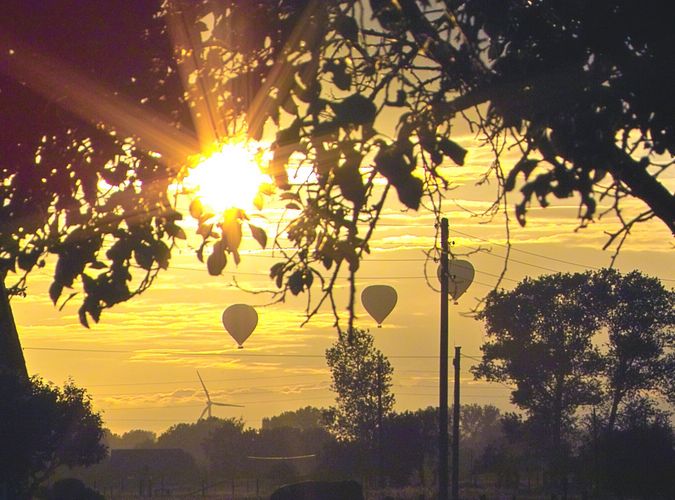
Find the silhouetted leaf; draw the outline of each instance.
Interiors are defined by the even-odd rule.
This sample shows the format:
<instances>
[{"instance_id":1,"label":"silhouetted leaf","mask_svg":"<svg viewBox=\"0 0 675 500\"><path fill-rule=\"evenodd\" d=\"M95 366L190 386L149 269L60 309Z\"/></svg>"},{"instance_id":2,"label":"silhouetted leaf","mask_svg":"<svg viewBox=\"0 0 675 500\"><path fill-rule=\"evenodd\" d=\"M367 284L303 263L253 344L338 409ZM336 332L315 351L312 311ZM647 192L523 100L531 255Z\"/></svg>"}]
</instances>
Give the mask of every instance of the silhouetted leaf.
<instances>
[{"instance_id":1,"label":"silhouetted leaf","mask_svg":"<svg viewBox=\"0 0 675 500\"><path fill-rule=\"evenodd\" d=\"M423 193L423 181L417 177L411 175L408 179L395 185L399 199L402 203L408 207L416 210L419 209L420 204Z\"/></svg>"},{"instance_id":2,"label":"silhouetted leaf","mask_svg":"<svg viewBox=\"0 0 675 500\"><path fill-rule=\"evenodd\" d=\"M341 125L355 125L372 124L378 111L375 105L372 101L361 94L356 93L337 103L330 103L336 116L336 121Z\"/></svg>"},{"instance_id":3,"label":"silhouetted leaf","mask_svg":"<svg viewBox=\"0 0 675 500\"><path fill-rule=\"evenodd\" d=\"M57 302L64 288L62 284L57 281L53 281L49 288L49 294L50 298L55 305Z\"/></svg>"},{"instance_id":4,"label":"silhouetted leaf","mask_svg":"<svg viewBox=\"0 0 675 500\"><path fill-rule=\"evenodd\" d=\"M303 274L301 270L296 270L298 271L293 272L289 278L287 284L289 289L293 295L299 295L303 290L304 282L303 278Z\"/></svg>"},{"instance_id":5,"label":"silhouetted leaf","mask_svg":"<svg viewBox=\"0 0 675 500\"><path fill-rule=\"evenodd\" d=\"M409 177L414 168L413 164L409 162L402 150L395 145L389 146L383 145L378 152L375 158L375 163L377 171L395 185Z\"/></svg>"},{"instance_id":6,"label":"silhouetted leaf","mask_svg":"<svg viewBox=\"0 0 675 500\"><path fill-rule=\"evenodd\" d=\"M283 110L292 115L293 115L297 114L298 110L298 106L297 105L291 96L290 95L283 101L282 106L281 106Z\"/></svg>"},{"instance_id":7,"label":"silhouetted leaf","mask_svg":"<svg viewBox=\"0 0 675 500\"><path fill-rule=\"evenodd\" d=\"M531 173L538 164L539 160L530 159L526 158L521 158L509 173L505 182L505 190L510 191L514 189L516 181L517 175L523 171L526 181Z\"/></svg>"},{"instance_id":8,"label":"silhouetted leaf","mask_svg":"<svg viewBox=\"0 0 675 500\"><path fill-rule=\"evenodd\" d=\"M40 250L34 250L33 251L20 253L17 260L19 268L25 271L29 271L33 268L37 261L40 255Z\"/></svg>"},{"instance_id":9,"label":"silhouetted leaf","mask_svg":"<svg viewBox=\"0 0 675 500\"><path fill-rule=\"evenodd\" d=\"M209 274L213 276L217 276L221 274L227 263L227 259L222 241L218 241L214 243L212 252L207 259L207 269Z\"/></svg>"},{"instance_id":10,"label":"silhouetted leaf","mask_svg":"<svg viewBox=\"0 0 675 500\"><path fill-rule=\"evenodd\" d=\"M167 269L169 265L171 254L169 247L162 241L156 241L153 246L154 256L156 261L161 269Z\"/></svg>"},{"instance_id":11,"label":"silhouetted leaf","mask_svg":"<svg viewBox=\"0 0 675 500\"><path fill-rule=\"evenodd\" d=\"M263 229L252 224L248 224L251 231L253 238L259 243L262 248L266 248L267 238L266 232Z\"/></svg>"},{"instance_id":12,"label":"silhouetted leaf","mask_svg":"<svg viewBox=\"0 0 675 500\"><path fill-rule=\"evenodd\" d=\"M203 263L204 261L203 255L204 249L207 243L206 240L202 242L202 243L196 252L197 257L199 261Z\"/></svg>"},{"instance_id":13,"label":"silhouetted leaf","mask_svg":"<svg viewBox=\"0 0 675 500\"><path fill-rule=\"evenodd\" d=\"M280 194L279 197L282 200L286 200L295 201L299 203L301 202L301 198L300 197L297 193L288 191Z\"/></svg>"},{"instance_id":14,"label":"silhouetted leaf","mask_svg":"<svg viewBox=\"0 0 675 500\"><path fill-rule=\"evenodd\" d=\"M341 36L347 40L354 42L358 41L358 36L359 30L358 25L355 19L349 16L345 15L340 15L336 20L336 30Z\"/></svg>"},{"instance_id":15,"label":"silhouetted leaf","mask_svg":"<svg viewBox=\"0 0 675 500\"><path fill-rule=\"evenodd\" d=\"M334 85L339 89L345 91L350 90L352 79L351 74L347 71L347 66L344 59L339 59L335 60L329 60L324 65L323 70L328 73L332 73L333 81Z\"/></svg>"},{"instance_id":16,"label":"silhouetted leaf","mask_svg":"<svg viewBox=\"0 0 675 500\"><path fill-rule=\"evenodd\" d=\"M78 312L79 320L82 325L86 328L90 328L89 325L87 317L87 312L84 305L83 305L79 308Z\"/></svg>"},{"instance_id":17,"label":"silhouetted leaf","mask_svg":"<svg viewBox=\"0 0 675 500\"><path fill-rule=\"evenodd\" d=\"M185 231L181 227L176 224L172 222L166 225L165 228L168 235L174 238L179 239L185 240L186 236Z\"/></svg>"},{"instance_id":18,"label":"silhouetted leaf","mask_svg":"<svg viewBox=\"0 0 675 500\"><path fill-rule=\"evenodd\" d=\"M333 174L336 182L345 198L355 204L355 206L361 206L364 200L366 191L359 169L359 162L351 162L343 165L334 170Z\"/></svg>"},{"instance_id":19,"label":"silhouetted leaf","mask_svg":"<svg viewBox=\"0 0 675 500\"><path fill-rule=\"evenodd\" d=\"M270 278L274 279L276 284L277 288L282 288L283 284L283 280L285 268L285 262L280 262L273 265L270 269Z\"/></svg>"},{"instance_id":20,"label":"silhouetted leaf","mask_svg":"<svg viewBox=\"0 0 675 500\"><path fill-rule=\"evenodd\" d=\"M154 261L154 254L151 248L148 246L143 245L138 247L134 249L134 256L137 263L142 269L146 270L150 270Z\"/></svg>"},{"instance_id":21,"label":"silhouetted leaf","mask_svg":"<svg viewBox=\"0 0 675 500\"><path fill-rule=\"evenodd\" d=\"M467 150L465 149L455 142L451 140L446 138L442 138L438 143L439 150L444 154L452 159L457 165L463 166L465 161Z\"/></svg>"}]
</instances>

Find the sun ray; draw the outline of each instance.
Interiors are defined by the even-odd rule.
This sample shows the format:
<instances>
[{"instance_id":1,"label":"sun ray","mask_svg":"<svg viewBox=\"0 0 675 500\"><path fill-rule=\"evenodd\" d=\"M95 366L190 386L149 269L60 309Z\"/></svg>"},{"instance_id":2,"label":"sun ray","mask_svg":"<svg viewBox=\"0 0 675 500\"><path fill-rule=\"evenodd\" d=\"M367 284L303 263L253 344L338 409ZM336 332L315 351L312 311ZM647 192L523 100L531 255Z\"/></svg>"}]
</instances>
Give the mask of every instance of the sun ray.
<instances>
[{"instance_id":1,"label":"sun ray","mask_svg":"<svg viewBox=\"0 0 675 500\"><path fill-rule=\"evenodd\" d=\"M159 153L167 164L179 170L188 157L200 151L199 145L193 134L178 129L156 114L96 82L65 62L39 52L25 43L11 39L4 33L0 33L0 70L28 87L81 118L95 125L104 124L113 128L119 134L139 138L142 149Z\"/></svg>"},{"instance_id":2,"label":"sun ray","mask_svg":"<svg viewBox=\"0 0 675 500\"><path fill-rule=\"evenodd\" d=\"M222 117L219 113L215 97L208 89L214 87L210 83L210 71L201 58L202 50L200 36L186 20L185 10L188 6L178 0L172 0L169 4L167 15L167 25L174 51L174 55L183 86L188 98L188 104L199 142L202 150L206 151L225 137L226 133Z\"/></svg>"},{"instance_id":3,"label":"sun ray","mask_svg":"<svg viewBox=\"0 0 675 500\"><path fill-rule=\"evenodd\" d=\"M290 90L294 82L292 61L289 61L289 56L299 45L302 36L306 37L311 43L315 42L318 31L317 23L308 23L312 15L316 13L321 4L316 0L310 0L298 21L295 25L290 35L263 84L255 96L247 113L248 135L255 138L261 136L265 120L267 116L266 110L273 106L275 99L271 97L273 88L277 90L277 100L282 103L289 95ZM308 35L307 29L311 30Z\"/></svg>"}]
</instances>

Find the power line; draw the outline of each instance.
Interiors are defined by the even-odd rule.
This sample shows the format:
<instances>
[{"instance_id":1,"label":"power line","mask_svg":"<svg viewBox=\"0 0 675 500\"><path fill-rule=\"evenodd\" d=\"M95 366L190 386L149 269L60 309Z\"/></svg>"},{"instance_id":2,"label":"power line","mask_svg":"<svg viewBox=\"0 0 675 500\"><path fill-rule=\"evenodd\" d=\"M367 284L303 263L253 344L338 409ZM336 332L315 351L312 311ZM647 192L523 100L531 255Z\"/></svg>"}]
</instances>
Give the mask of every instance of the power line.
<instances>
[{"instance_id":1,"label":"power line","mask_svg":"<svg viewBox=\"0 0 675 500\"><path fill-rule=\"evenodd\" d=\"M583 269L599 271L601 267L575 262L546 255L539 253L521 249L511 245L511 250L527 255L559 263L578 267ZM470 238L503 248L508 248L506 244L501 243L464 232L450 227L450 231L456 234ZM365 258L364 261L369 262L423 262L427 260L426 258L411 258L389 259ZM554 273L561 272L560 270L515 259L509 257L509 261ZM271 255L249 254L247 256L265 258L277 258ZM378 225L378 227L393 227L408 228L411 226L397 225L385 225ZM658 278L663 281L674 282L675 278ZM496 275L476 270L475 272L497 277ZM501 259L505 259L504 255L488 254ZM291 251L296 249L291 248L287 249L281 247L280 251ZM516 280L505 278L509 281L519 282ZM368 277L363 279L374 279ZM477 250L473 247L472 250Z\"/></svg>"},{"instance_id":2,"label":"power line","mask_svg":"<svg viewBox=\"0 0 675 500\"><path fill-rule=\"evenodd\" d=\"M240 387L229 388L215 387L209 387L210 392L221 391L243 390L256 389L262 389L282 387L295 387L298 391L307 390L311 390L328 389L328 387L296 387L303 384L299 383L294 384L290 383L283 383L281 384L276 384ZM168 393L163 393L154 391L152 392L126 393L114 393L94 394L95 397L109 397L132 396L163 395ZM240 392L228 395L231 396L246 396L250 394L258 393L258 391L253 392ZM195 392L200 393L202 392L198 387ZM266 393L271 391L262 391ZM309 385L305 383L304 385Z\"/></svg>"},{"instance_id":3,"label":"power line","mask_svg":"<svg viewBox=\"0 0 675 500\"><path fill-rule=\"evenodd\" d=\"M525 254L553 261L586 269L598 270L602 269L597 267L578 263L544 255L529 251L520 249L511 245L510 249ZM451 232L474 239L504 248L508 248L507 245L469 234L455 229L450 229Z\"/></svg>"},{"instance_id":4,"label":"power line","mask_svg":"<svg viewBox=\"0 0 675 500\"><path fill-rule=\"evenodd\" d=\"M256 380L303 377L314 376L325 376L328 372L324 373L303 373L284 375L274 375L259 377L235 378L205 379L206 382L230 382ZM194 383L194 379L163 381L149 382L114 383L98 384L88 384L87 387L107 387L130 386L163 385L190 383ZM416 370L396 369L394 373L433 373L437 374L437 370ZM314 369L314 367L304 367Z\"/></svg>"},{"instance_id":5,"label":"power line","mask_svg":"<svg viewBox=\"0 0 675 500\"><path fill-rule=\"evenodd\" d=\"M100 408L100 411L115 411L156 410L173 409L177 410L182 409L202 408L204 404L191 404L187 405L160 405L132 407ZM308 398L283 398L262 400L250 401L237 401L245 405L251 405L283 402L304 401L317 400L334 399L334 394L328 394L323 396ZM481 398L486 399L511 397L507 394L465 394L465 396L473 398ZM438 392L431 393L411 392L394 392L394 395L411 396L436 397Z\"/></svg>"},{"instance_id":6,"label":"power line","mask_svg":"<svg viewBox=\"0 0 675 500\"><path fill-rule=\"evenodd\" d=\"M296 389L296 392L315 390L331 390L329 386L323 386L317 387L306 384L299 383L293 384L286 383L282 384L262 385L242 387L232 387L228 388L220 387L210 387L210 392L221 391L232 391L237 390L250 392L239 392L229 393L227 397L245 397L254 394L274 392L267 389L272 388L287 387ZM163 396L174 397L164 392L151 391L149 392L123 393L106 393L92 394L96 398L104 398L128 396ZM391 385L395 387L414 388L436 388L436 385L403 383L394 383ZM493 390L498 388L486 386L474 386L470 390ZM195 389L195 392L201 393L200 389ZM256 391L248 391L252 389L259 389ZM324 380L323 383L329 382L329 380ZM176 397L173 399L180 399L180 397ZM298 387L303 385L306 387Z\"/></svg>"},{"instance_id":7,"label":"power line","mask_svg":"<svg viewBox=\"0 0 675 500\"><path fill-rule=\"evenodd\" d=\"M307 358L314 359L318 358L325 359L325 354L275 354L253 353L220 352L208 351L174 351L152 350L114 350L96 349L74 348L36 347L28 346L22 349L27 350L53 351L76 352L116 353L145 354L159 354L170 355L193 356L212 356L235 357L245 358L249 357L286 358ZM390 359L437 359L438 355L387 355L386 357Z\"/></svg>"},{"instance_id":8,"label":"power line","mask_svg":"<svg viewBox=\"0 0 675 500\"><path fill-rule=\"evenodd\" d=\"M273 375L261 377L256 377L238 378L234 379L230 378L214 379L205 379L206 382L233 382L255 380L286 378L325 375L325 373L309 373L305 374ZM179 380L169 381L147 382L120 383L100 384L89 384L88 387L138 386L143 385L164 385L196 382L196 379L191 379L189 380Z\"/></svg>"}]
</instances>

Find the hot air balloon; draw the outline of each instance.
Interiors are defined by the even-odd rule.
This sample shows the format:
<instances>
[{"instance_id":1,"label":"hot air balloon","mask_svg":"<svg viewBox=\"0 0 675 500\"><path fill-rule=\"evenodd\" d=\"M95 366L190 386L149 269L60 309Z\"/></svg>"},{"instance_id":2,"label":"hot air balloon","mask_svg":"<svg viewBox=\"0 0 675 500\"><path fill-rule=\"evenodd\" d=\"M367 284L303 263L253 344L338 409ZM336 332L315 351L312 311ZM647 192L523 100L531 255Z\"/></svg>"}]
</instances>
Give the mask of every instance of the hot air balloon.
<instances>
[{"instance_id":1,"label":"hot air balloon","mask_svg":"<svg viewBox=\"0 0 675 500\"><path fill-rule=\"evenodd\" d=\"M369 314L378 324L378 328L381 328L381 324L387 316L391 313L397 302L397 292L393 287L386 285L372 285L365 288L361 295L361 300L364 307Z\"/></svg>"},{"instance_id":2,"label":"hot air balloon","mask_svg":"<svg viewBox=\"0 0 675 500\"><path fill-rule=\"evenodd\" d=\"M469 261L456 259L451 259L448 263L448 290L451 297L456 300L463 295L473 281L475 273L474 267ZM439 280L441 280L442 266L439 266L437 272Z\"/></svg>"},{"instance_id":3,"label":"hot air balloon","mask_svg":"<svg viewBox=\"0 0 675 500\"><path fill-rule=\"evenodd\" d=\"M222 315L222 323L231 336L237 342L239 350L243 348L243 344L257 326L258 320L258 316L256 310L248 304L234 304L225 309Z\"/></svg>"}]
</instances>

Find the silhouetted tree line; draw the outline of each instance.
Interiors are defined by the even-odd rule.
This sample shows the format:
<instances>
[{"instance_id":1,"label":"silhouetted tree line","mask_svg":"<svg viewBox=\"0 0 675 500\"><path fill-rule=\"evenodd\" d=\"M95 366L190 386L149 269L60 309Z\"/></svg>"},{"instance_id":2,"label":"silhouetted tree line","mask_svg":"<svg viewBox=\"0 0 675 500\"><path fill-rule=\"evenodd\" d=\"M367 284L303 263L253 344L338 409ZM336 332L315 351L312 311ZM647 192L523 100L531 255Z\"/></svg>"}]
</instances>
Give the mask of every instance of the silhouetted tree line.
<instances>
[{"instance_id":1,"label":"silhouetted tree line","mask_svg":"<svg viewBox=\"0 0 675 500\"><path fill-rule=\"evenodd\" d=\"M183 450L190 458L189 464L173 470L169 462L158 460L154 469L145 463L137 468L119 468L110 457L96 466L85 468L60 467L53 478L60 489L77 488L77 484L57 481L69 477L79 477L85 484L102 492L111 487L136 492L139 484L165 485L176 491L185 491L199 486L226 483L231 480L259 480L278 485L307 478L332 480L350 478L369 483L379 474L380 485L395 488L414 486L432 495L436 486L438 413L436 408L390 413L383 421L383 460L381 473L373 459L371 441L362 439L341 440L331 433L322 418L325 410L308 407L265 419L261 429L247 428L242 420L212 418L189 424L177 424L158 436L150 431L135 430L119 435L106 431L95 449L101 451L106 445L115 451ZM580 417L567 444L566 457L570 492L626 494L644 498L669 498L675 485L671 472L675 460L673 430L669 420L651 404L644 402L621 411L612 434L601 433L602 423L597 414L589 413ZM475 486L493 490L514 491L530 488L532 492L545 491L550 478L541 444L545 430L536 420L513 414L503 414L495 406L474 404L461 407L461 427L460 478L465 487ZM62 461L62 465L72 466L77 463ZM5 464L9 458L3 449ZM102 457L91 455L91 461ZM53 490L41 490L47 495Z\"/></svg>"},{"instance_id":2,"label":"silhouetted tree line","mask_svg":"<svg viewBox=\"0 0 675 500\"><path fill-rule=\"evenodd\" d=\"M217 484L231 480L263 480L278 485L308 478L334 480L351 478L370 484L378 477L377 462L373 460L370 440L338 440L320 420L306 426L308 414L321 415L322 409L308 407L294 412L267 419L262 429L246 428L241 420L212 418L191 424L180 424L172 427L152 441L135 439L148 431L133 431L121 436L113 436L118 445L148 448L181 448L195 457L194 468L184 471L180 479L186 488L204 483ZM625 495L638 498L671 498L675 488L672 470L675 459L673 428L666 416L652 405L643 402L622 412L611 435L600 431L602 424L596 414L590 413L580 416L571 438L566 441L566 462L569 494L585 494L592 498ZM542 448L545 430L537 421L511 413L504 414L494 406L472 404L461 407L461 427L460 477L463 487L515 493L530 490L531 494L548 492L555 477L546 467L546 450ZM379 485L394 488L413 486L433 496L436 487L438 411L435 407L413 411L393 412L384 420L383 461ZM121 485L119 474L108 461L78 474L88 484ZM127 487L133 488L140 479L152 477L157 484L160 480L161 471L140 471L126 477ZM265 461L262 457L296 457L305 455L316 455L309 458ZM169 482L170 475L165 472L161 481Z\"/></svg>"},{"instance_id":3,"label":"silhouetted tree line","mask_svg":"<svg viewBox=\"0 0 675 500\"><path fill-rule=\"evenodd\" d=\"M194 458L194 468L184 477L185 481L197 484L206 477L209 482L235 478L266 478L282 483L306 477L336 480L345 478L372 479L378 474L376 461L372 461L372 442L366 438L341 439L330 432L328 423L323 420L324 409L308 407L264 419L261 429L246 428L242 420L234 418L227 419L211 418L188 424L177 424L158 436L149 431L135 430L119 435L106 431L104 440L114 453L120 449L183 449ZM384 447L383 482L392 486L423 485L432 488L435 482L437 424L438 412L434 407L414 411L392 412L383 420ZM493 406L466 405L462 407L462 423L463 453L476 464L491 442L502 437L500 410ZM109 460L87 471L80 471L80 476L92 484L96 478L99 485L107 480L119 482ZM465 474L472 472L471 467L467 465Z\"/></svg>"}]
</instances>

